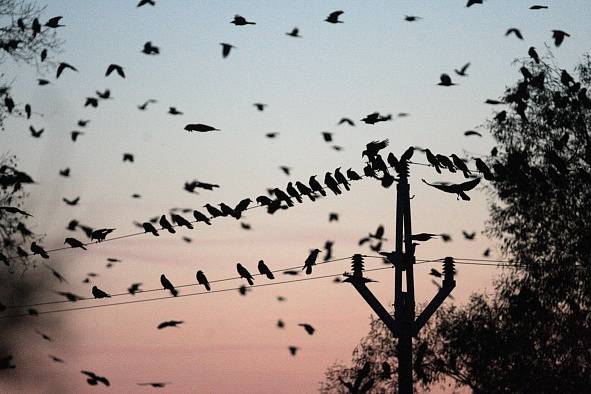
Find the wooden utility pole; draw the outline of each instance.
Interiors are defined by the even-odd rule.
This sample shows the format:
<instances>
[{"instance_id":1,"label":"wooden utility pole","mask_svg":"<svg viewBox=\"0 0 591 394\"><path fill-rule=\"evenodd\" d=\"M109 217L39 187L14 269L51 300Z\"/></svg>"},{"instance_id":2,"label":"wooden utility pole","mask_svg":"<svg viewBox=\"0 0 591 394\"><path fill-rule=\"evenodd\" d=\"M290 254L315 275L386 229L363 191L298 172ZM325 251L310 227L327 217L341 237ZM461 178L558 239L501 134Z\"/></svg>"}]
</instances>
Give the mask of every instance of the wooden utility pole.
<instances>
[{"instance_id":1,"label":"wooden utility pole","mask_svg":"<svg viewBox=\"0 0 591 394\"><path fill-rule=\"evenodd\" d=\"M372 281L363 276L363 256L358 254L353 257L352 272L345 281L350 282L392 333L394 337L398 338L396 355L398 359L398 394L411 394L413 390L412 340L437 309L449 295L455 286L453 260L450 256L444 259L443 265L444 279L441 287L435 296L420 315L416 318L414 284L415 245L412 241L411 214L410 205L409 167L407 159L402 159L396 169L399 175L397 187L395 252L385 254L387 260L393 264L395 270L394 281L394 317L384 308L367 287L366 283ZM405 285L403 291L403 279Z\"/></svg>"}]
</instances>

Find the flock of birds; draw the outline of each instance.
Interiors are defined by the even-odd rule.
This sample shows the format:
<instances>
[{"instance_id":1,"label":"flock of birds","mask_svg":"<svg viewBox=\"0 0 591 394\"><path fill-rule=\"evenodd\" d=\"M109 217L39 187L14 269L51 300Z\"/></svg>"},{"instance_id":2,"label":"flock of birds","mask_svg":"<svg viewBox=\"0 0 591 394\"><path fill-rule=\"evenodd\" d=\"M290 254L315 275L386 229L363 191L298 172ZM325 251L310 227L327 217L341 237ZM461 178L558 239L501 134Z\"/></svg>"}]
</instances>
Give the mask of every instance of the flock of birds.
<instances>
[{"instance_id":1,"label":"flock of birds","mask_svg":"<svg viewBox=\"0 0 591 394\"><path fill-rule=\"evenodd\" d=\"M389 144L388 140L368 142L362 154L366 164L360 173L351 168L343 171L340 167L331 172L326 172L321 182L315 174L305 182L290 182L283 188L273 188L253 199L245 198L234 204L205 204L202 209L174 209L168 214L155 217L147 221L134 223L146 233L158 237L161 231L176 233L177 226L193 229L198 222L210 227L214 219L225 218L242 219L245 210L264 206L269 214L291 208L307 199L312 202L331 194L338 196L351 189L353 183L364 178L377 179L387 189L408 174L408 167L415 152L422 151L429 165L437 172L461 173L467 180L461 183L432 183L422 180L426 184L443 192L456 195L457 199L470 200L468 192L480 184L481 177L490 182L503 176L505 168L497 162L492 169L481 158L472 158L475 169L469 168L468 161L456 155L435 154L428 148L410 147L398 158L391 152L383 157L381 153ZM90 241L81 240L72 236L65 238L64 243L70 247L85 250L90 243L106 241L115 228L93 228L72 220L66 228L70 231L82 230ZM17 246L15 256L6 256L0 252L0 258L8 267L12 260L39 256L47 260L52 250L47 250L36 242L32 242L29 252ZM34 182L27 174L6 166L0 170L0 185L4 188ZM323 250L317 248L310 250L301 270L310 276L320 255L324 251L324 261L331 261L333 241L326 241ZM380 225L375 232L359 240L359 245L368 244L372 251L381 252L385 233L384 227ZM28 103L21 111L6 91L3 102L8 113L16 112L29 120L34 112ZM196 189L212 191L220 185L195 180L184 183L184 191L197 194ZM83 106L96 108L102 100L112 99L110 90L106 89L86 98ZM33 40L41 31L43 25L35 18L28 27L22 19L15 22L22 31L30 30ZM423 242L439 237L445 242L452 240L449 234L421 233L412 235L412 241ZM392 120L393 116L373 112L359 120L369 125ZM81 370L90 385L111 385L107 378L86 370ZM216 127L201 123L188 123L184 129L189 132L203 132L221 131ZM236 272L251 287L254 283L254 276L243 264L236 263ZM208 292L213 288L203 270L197 270L194 280ZM180 292L163 273L160 278L161 286L175 298ZM126 77L124 66L110 63L105 72L105 77L115 74L122 78ZM258 273L270 280L275 280L274 272L261 259L257 265ZM75 66L61 61L57 66L56 81L68 70L78 72ZM151 56L160 54L160 48L149 41L144 44L141 52ZM334 11L326 17L325 22L333 24L345 23L341 18L344 11ZM98 300L112 297L108 292L93 284L91 295ZM570 35L562 30L552 30L552 36L557 47ZM30 214L14 206L1 206L0 212L26 216ZM257 24L239 15L235 15L231 23L238 27ZM183 325L183 320L167 320L157 326L158 330ZM86 298L70 292L56 292L70 302L75 302ZM49 29L59 28L62 17L58 16L49 19L43 26ZM12 356L0 357L0 369L13 369ZM449 87L456 85L447 73L440 76L439 86ZM522 73L531 86L541 82L526 69L522 67ZM228 57L235 45L221 42L223 59ZM453 71L458 77L466 77L470 62ZM9 52L17 48L20 42L0 43L0 47ZM517 96L514 101L518 113L525 115L522 97ZM29 126L31 137L40 138L45 129ZM129 294L134 295L141 292L141 283L132 283L128 289ZM80 202L80 196L62 199L66 205L75 206ZM310 323L299 323L308 335L314 335L315 329ZM171 382L150 382L137 384L159 388L164 387ZM523 35L519 29L511 28L505 33L523 40ZM140 0L136 7L156 6L156 0ZM301 38L300 30L296 27L284 34L294 38ZM136 107L142 112L157 100L149 99ZM537 62L541 61L535 47L530 47L528 55ZM180 116L184 113L172 105L167 112L172 116ZM60 282L66 281L62 274L45 265ZM134 153L123 153L123 161L134 163ZM75 130L70 133L74 143L85 132ZM327 144L333 142L332 133L323 132L322 137ZM403 19L409 23L421 20L419 16L408 15ZM70 177L71 168L59 169L59 174L64 177ZM343 118L337 123L354 126L355 122L349 118ZM85 128L91 120L80 119L77 123L78 128ZM503 110L496 115L496 121L503 122L507 114ZM474 240L476 233L463 231L464 239ZM466 7L482 4L483 0L468 0ZM253 103L257 111L264 111L267 105L263 103ZM23 234L33 234L23 223L18 229ZM122 260L109 258L107 269ZM287 350L295 356L300 347L290 346ZM481 136L477 131L467 130L465 136ZM98 274L89 273L83 282L88 283ZM42 50L39 55L42 62L47 59L47 50ZM433 268L429 275L439 278L443 275ZM338 213L331 213L328 221L338 221ZM244 284L239 290L242 295L246 295L248 287ZM275 325L281 329L286 325L280 318ZM529 9L538 10L548 7L535 4ZM290 176L290 168L282 165L281 170ZM37 83L42 86L51 82L40 78ZM50 356L54 362L63 363L62 358ZM38 332L44 340L52 341L48 335ZM267 133L266 138L275 138L279 133ZM488 104L507 104L494 100L487 100ZM299 271L284 271L288 275L299 275ZM188 219L180 213L192 213L193 219ZM568 81L570 76L565 71L562 78ZM241 223L245 230L251 227L245 223ZM0 312L7 307L0 303ZM30 314L35 316L36 310L30 309ZM409 116L399 112L398 117ZM278 301L285 301L284 297L279 296ZM488 257L490 248L483 253ZM136 192L132 197L141 198ZM334 150L343 149L335 145ZM497 153L494 148L491 157Z\"/></svg>"}]
</instances>

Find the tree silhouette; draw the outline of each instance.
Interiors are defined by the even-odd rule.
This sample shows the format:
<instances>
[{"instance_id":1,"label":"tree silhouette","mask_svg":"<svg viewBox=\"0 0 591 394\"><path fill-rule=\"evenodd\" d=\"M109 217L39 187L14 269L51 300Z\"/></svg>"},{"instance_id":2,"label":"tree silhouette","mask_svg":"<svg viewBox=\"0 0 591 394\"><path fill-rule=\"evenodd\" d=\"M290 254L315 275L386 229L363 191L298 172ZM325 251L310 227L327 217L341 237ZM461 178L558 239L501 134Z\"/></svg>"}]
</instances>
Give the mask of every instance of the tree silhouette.
<instances>
[{"instance_id":1,"label":"tree silhouette","mask_svg":"<svg viewBox=\"0 0 591 394\"><path fill-rule=\"evenodd\" d=\"M488 233L501 241L502 250L515 266L502 272L495 282L493 295L473 294L466 305L444 307L435 316L435 320L422 338L415 341L414 352L422 357L418 372L415 367L415 379L424 386L453 381L459 386L468 386L474 393L585 392L591 385L591 212L591 101L587 90L591 85L591 56L585 55L575 70L576 79L553 63L549 54L542 62L524 61L520 70L523 78L505 91L502 99L510 108L497 114L486 126L498 143L487 162L495 171L495 179L489 187L491 216L487 226ZM390 361L395 372L394 339L374 321L368 337L364 338L353 355L353 368L335 364L328 370L322 389L348 392L340 380L351 380L362 362L379 363L383 360ZM369 392L395 391L393 375L388 382L377 379Z\"/></svg>"}]
</instances>

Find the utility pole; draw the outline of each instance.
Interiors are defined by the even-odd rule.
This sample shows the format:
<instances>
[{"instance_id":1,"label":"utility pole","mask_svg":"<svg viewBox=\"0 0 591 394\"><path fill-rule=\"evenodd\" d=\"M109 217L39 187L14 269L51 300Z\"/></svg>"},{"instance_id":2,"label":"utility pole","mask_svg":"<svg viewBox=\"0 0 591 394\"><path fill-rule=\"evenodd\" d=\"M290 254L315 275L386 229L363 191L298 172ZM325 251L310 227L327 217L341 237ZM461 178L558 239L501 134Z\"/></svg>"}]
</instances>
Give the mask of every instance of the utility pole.
<instances>
[{"instance_id":1,"label":"utility pole","mask_svg":"<svg viewBox=\"0 0 591 394\"><path fill-rule=\"evenodd\" d=\"M449 295L455 286L453 258L449 257L445 258L443 265L444 279L441 287L438 292L420 315L416 318L414 284L415 245L412 241L411 214L410 205L410 187L408 182L409 172L408 158L403 157L396 169L399 175L397 187L395 252L383 253L389 262L393 264L395 272L394 279L394 318L381 304L365 285L373 280L363 277L363 256L358 254L353 257L352 272L345 281L350 282L392 333L394 337L398 338L396 355L398 360L398 394L411 394L413 390L412 340ZM403 281L405 285L403 291Z\"/></svg>"}]
</instances>

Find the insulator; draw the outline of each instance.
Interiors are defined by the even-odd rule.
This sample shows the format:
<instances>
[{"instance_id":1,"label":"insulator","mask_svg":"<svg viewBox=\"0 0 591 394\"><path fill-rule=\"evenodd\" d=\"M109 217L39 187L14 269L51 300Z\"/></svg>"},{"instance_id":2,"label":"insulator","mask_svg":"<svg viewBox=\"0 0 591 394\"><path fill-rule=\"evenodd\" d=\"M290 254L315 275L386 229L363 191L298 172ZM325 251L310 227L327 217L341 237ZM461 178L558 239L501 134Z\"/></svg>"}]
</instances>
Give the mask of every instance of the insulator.
<instances>
[{"instance_id":1,"label":"insulator","mask_svg":"<svg viewBox=\"0 0 591 394\"><path fill-rule=\"evenodd\" d=\"M446 257L443 262L443 273L445 278L448 279L453 279L453 277L455 273L455 265L454 261L452 257Z\"/></svg>"},{"instance_id":2,"label":"insulator","mask_svg":"<svg viewBox=\"0 0 591 394\"><path fill-rule=\"evenodd\" d=\"M355 276L361 276L364 274L362 274L364 270L364 263L363 256L360 254L354 254L352 258L352 263L351 267L352 271Z\"/></svg>"}]
</instances>

